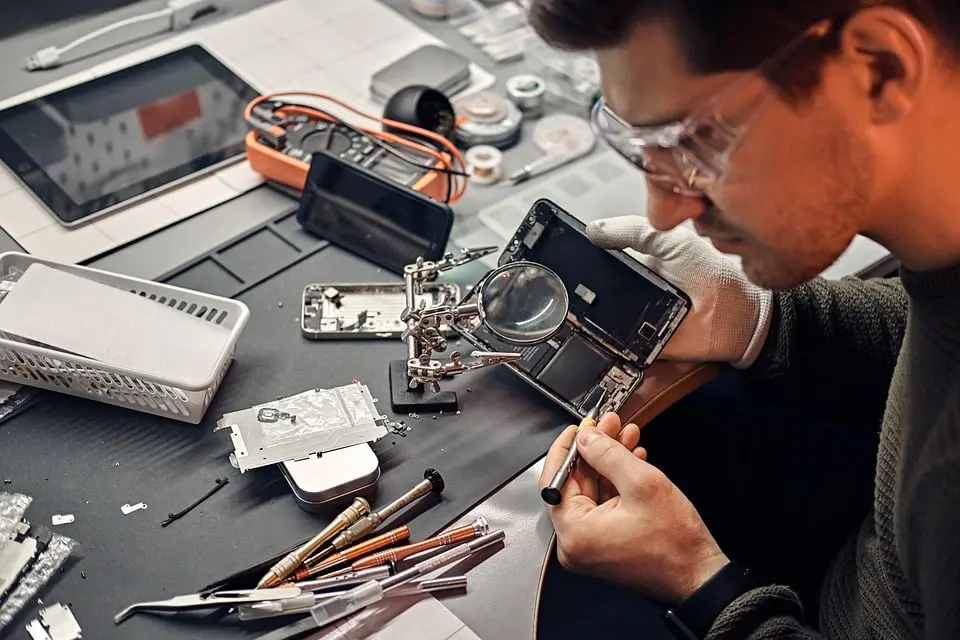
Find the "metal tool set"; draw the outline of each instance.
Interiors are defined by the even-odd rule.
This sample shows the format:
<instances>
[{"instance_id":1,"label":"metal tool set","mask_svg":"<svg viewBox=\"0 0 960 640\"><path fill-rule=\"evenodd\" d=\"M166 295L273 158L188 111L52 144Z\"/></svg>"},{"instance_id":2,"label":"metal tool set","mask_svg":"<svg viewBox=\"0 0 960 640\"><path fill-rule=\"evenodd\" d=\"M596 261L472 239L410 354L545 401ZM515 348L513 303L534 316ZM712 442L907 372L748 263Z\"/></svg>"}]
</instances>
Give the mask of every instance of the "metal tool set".
<instances>
[{"instance_id":1,"label":"metal tool set","mask_svg":"<svg viewBox=\"0 0 960 640\"><path fill-rule=\"evenodd\" d=\"M389 546L408 541L410 533L405 525L371 537L383 523L404 509L430 495L439 495L444 489L444 480L436 470L426 469L423 481L375 512L366 500L357 498L319 533L272 563L254 588L227 588L232 579L224 580L214 589L178 596L165 600L136 603L119 612L114 619L118 625L136 613L176 612L209 609L235 610L242 621L282 616L311 616L264 638L295 637L307 627L318 629L385 598L462 589L468 584L466 576L427 576L503 540L503 531L492 531L483 517L437 537L390 549ZM400 568L400 562L420 556L434 550L439 552L406 568ZM241 580L252 581L253 572L246 572Z\"/></svg>"}]
</instances>

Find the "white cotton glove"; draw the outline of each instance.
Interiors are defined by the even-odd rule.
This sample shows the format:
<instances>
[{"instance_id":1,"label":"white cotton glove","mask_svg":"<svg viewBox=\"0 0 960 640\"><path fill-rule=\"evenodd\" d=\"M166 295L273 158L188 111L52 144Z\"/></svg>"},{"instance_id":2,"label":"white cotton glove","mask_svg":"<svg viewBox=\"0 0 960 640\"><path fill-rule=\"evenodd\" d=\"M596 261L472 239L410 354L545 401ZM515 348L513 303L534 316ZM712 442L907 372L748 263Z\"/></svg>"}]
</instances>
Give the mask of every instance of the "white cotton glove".
<instances>
[{"instance_id":1,"label":"white cotton glove","mask_svg":"<svg viewBox=\"0 0 960 640\"><path fill-rule=\"evenodd\" d=\"M587 226L586 233L595 245L608 249L624 249L652 270L686 293L692 301L692 308L662 352L663 359L698 362L726 362L738 368L747 368L756 360L767 336L772 312L772 293L751 283L742 272L736 260L719 252L706 240L687 228L677 228L667 232L657 231L644 216L626 216L595 221Z\"/></svg>"}]
</instances>

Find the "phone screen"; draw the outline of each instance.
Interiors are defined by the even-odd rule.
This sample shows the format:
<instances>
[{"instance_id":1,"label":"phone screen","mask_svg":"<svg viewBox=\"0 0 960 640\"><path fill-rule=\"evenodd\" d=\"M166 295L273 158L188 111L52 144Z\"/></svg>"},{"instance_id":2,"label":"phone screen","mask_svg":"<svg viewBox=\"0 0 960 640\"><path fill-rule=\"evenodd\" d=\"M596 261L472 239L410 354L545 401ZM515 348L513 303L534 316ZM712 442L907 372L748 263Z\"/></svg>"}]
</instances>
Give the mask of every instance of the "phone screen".
<instances>
[{"instance_id":1,"label":"phone screen","mask_svg":"<svg viewBox=\"0 0 960 640\"><path fill-rule=\"evenodd\" d=\"M444 254L452 226L453 216L450 207L324 152L314 153L297 215L298 222L309 232L398 274L402 274L404 267L422 257L426 260L437 260Z\"/></svg>"},{"instance_id":2,"label":"phone screen","mask_svg":"<svg viewBox=\"0 0 960 640\"><path fill-rule=\"evenodd\" d=\"M555 271L566 285L570 301L570 312L589 330L618 350L636 354L641 362L657 354L688 310L690 303L687 296L634 259L621 252L608 251L595 246L585 234L585 224L548 201L542 200L536 204L515 237L514 252L503 255L501 262L521 259L539 263Z\"/></svg>"}]
</instances>

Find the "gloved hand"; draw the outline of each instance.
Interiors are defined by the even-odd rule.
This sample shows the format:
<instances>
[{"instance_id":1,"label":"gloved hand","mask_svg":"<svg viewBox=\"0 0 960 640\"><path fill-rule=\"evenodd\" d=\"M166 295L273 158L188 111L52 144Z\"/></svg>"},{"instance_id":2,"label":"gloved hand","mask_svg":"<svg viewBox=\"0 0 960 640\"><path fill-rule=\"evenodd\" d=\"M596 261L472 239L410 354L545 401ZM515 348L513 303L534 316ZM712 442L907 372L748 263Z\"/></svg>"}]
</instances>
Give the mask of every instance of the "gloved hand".
<instances>
[{"instance_id":1,"label":"gloved hand","mask_svg":"<svg viewBox=\"0 0 960 640\"><path fill-rule=\"evenodd\" d=\"M644 216L626 216L595 221L587 226L586 233L595 245L608 249L624 249L656 273L686 293L692 301L692 308L661 354L664 359L699 362L727 362L738 368L748 368L756 359L766 339L772 313L772 292L759 288L748 280L734 259L719 252L707 241L689 229L679 228L664 232L656 230Z\"/></svg>"}]
</instances>

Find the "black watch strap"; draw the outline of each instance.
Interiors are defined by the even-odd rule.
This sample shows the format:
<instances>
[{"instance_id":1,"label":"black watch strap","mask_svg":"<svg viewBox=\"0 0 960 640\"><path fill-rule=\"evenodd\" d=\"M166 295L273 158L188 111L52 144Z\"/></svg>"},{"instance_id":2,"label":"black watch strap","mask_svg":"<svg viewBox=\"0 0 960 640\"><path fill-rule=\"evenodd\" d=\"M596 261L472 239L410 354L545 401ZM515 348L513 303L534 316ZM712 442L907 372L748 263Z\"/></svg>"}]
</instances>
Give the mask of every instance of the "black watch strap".
<instances>
[{"instance_id":1,"label":"black watch strap","mask_svg":"<svg viewBox=\"0 0 960 640\"><path fill-rule=\"evenodd\" d=\"M666 626L678 640L703 640L718 616L729 604L745 593L757 587L757 583L747 570L734 562L730 562L712 577L682 603L677 607L667 611L666 618Z\"/></svg>"}]
</instances>

